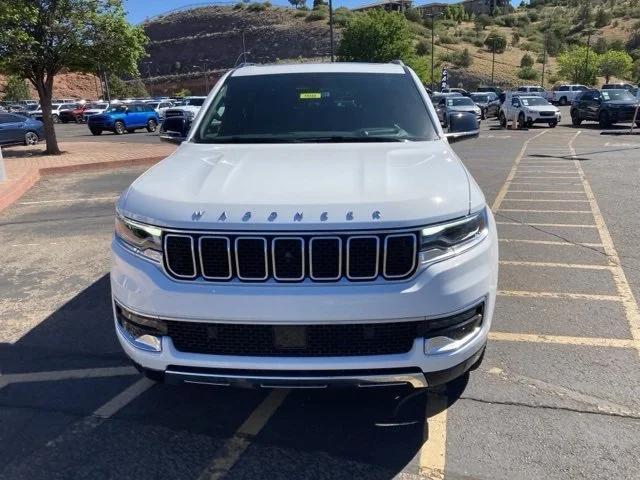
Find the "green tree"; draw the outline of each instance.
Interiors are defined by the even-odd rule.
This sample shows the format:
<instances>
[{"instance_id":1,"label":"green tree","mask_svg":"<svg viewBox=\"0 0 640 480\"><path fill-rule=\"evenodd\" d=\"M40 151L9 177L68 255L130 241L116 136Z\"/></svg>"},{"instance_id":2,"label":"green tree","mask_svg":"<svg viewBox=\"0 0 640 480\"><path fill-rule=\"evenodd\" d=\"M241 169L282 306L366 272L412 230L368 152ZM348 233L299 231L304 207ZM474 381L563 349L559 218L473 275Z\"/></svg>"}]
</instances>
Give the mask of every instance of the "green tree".
<instances>
[{"instance_id":1,"label":"green tree","mask_svg":"<svg viewBox=\"0 0 640 480\"><path fill-rule=\"evenodd\" d=\"M600 75L604 76L607 83L608 83L611 77L614 76L624 78L630 73L633 65L633 59L629 54L623 51L618 51L610 50L599 56L599 65L598 67Z\"/></svg>"},{"instance_id":2,"label":"green tree","mask_svg":"<svg viewBox=\"0 0 640 480\"><path fill-rule=\"evenodd\" d=\"M144 83L140 77L138 77L128 83L127 87L128 97L139 98L149 97L149 94Z\"/></svg>"},{"instance_id":3,"label":"green tree","mask_svg":"<svg viewBox=\"0 0 640 480\"><path fill-rule=\"evenodd\" d=\"M525 53L521 59L520 63L520 67L523 68L529 68L533 66L534 64L534 60L532 56L527 53Z\"/></svg>"},{"instance_id":4,"label":"green tree","mask_svg":"<svg viewBox=\"0 0 640 480\"><path fill-rule=\"evenodd\" d=\"M100 68L110 72L126 74L138 74L137 63L145 54L144 48L147 40L142 27L132 26L126 20L122 0L2 0L0 4L0 71L21 76L31 82L38 94L43 113L46 142L46 154L60 154L51 115L51 106L54 78L63 70L95 73Z\"/></svg>"},{"instance_id":5,"label":"green tree","mask_svg":"<svg viewBox=\"0 0 640 480\"><path fill-rule=\"evenodd\" d=\"M494 48L496 53L504 53L507 46L507 40L505 35L494 29L485 39L484 44L489 50L493 51Z\"/></svg>"},{"instance_id":6,"label":"green tree","mask_svg":"<svg viewBox=\"0 0 640 480\"><path fill-rule=\"evenodd\" d=\"M360 14L356 14L350 20L343 32L343 36L338 49L339 61L388 62L395 59L407 61L413 56L412 36L407 21L403 15L395 12L387 12L381 9L376 9Z\"/></svg>"},{"instance_id":7,"label":"green tree","mask_svg":"<svg viewBox=\"0 0 640 480\"><path fill-rule=\"evenodd\" d=\"M323 0L313 0L313 8L320 7L328 4Z\"/></svg>"},{"instance_id":8,"label":"green tree","mask_svg":"<svg viewBox=\"0 0 640 480\"><path fill-rule=\"evenodd\" d=\"M297 9L300 9L306 7L306 0L288 0L291 5Z\"/></svg>"},{"instance_id":9,"label":"green tree","mask_svg":"<svg viewBox=\"0 0 640 480\"><path fill-rule=\"evenodd\" d=\"M485 14L481 14L476 17L475 18L474 23L474 27L478 32L486 29L486 27L493 25L493 19L489 16Z\"/></svg>"},{"instance_id":10,"label":"green tree","mask_svg":"<svg viewBox=\"0 0 640 480\"><path fill-rule=\"evenodd\" d=\"M7 101L14 101L24 99L30 99L31 97L29 90L26 83L24 79L16 75L11 75L7 78L7 82L3 90L2 100Z\"/></svg>"},{"instance_id":11,"label":"green tree","mask_svg":"<svg viewBox=\"0 0 640 480\"><path fill-rule=\"evenodd\" d=\"M597 10L594 21L596 28L601 28L607 26L611 21L612 16L608 11L601 7Z\"/></svg>"},{"instance_id":12,"label":"green tree","mask_svg":"<svg viewBox=\"0 0 640 480\"><path fill-rule=\"evenodd\" d=\"M191 92L190 89L184 88L181 89L175 92L175 96L178 97L184 97L191 96Z\"/></svg>"},{"instance_id":13,"label":"green tree","mask_svg":"<svg viewBox=\"0 0 640 480\"><path fill-rule=\"evenodd\" d=\"M599 55L594 51L583 46L573 48L568 51L561 54L557 57L558 69L558 75L562 78L568 79L573 83L579 83L589 85L594 85L599 64Z\"/></svg>"}]
</instances>

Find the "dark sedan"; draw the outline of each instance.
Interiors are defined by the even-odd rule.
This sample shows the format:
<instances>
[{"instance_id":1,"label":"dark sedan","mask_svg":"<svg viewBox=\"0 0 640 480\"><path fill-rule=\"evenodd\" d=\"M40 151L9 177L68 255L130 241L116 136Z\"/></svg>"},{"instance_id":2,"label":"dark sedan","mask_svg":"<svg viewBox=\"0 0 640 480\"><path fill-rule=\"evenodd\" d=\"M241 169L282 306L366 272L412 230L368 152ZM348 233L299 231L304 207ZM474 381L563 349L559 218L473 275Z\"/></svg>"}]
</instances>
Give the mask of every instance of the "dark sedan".
<instances>
[{"instance_id":1,"label":"dark sedan","mask_svg":"<svg viewBox=\"0 0 640 480\"><path fill-rule=\"evenodd\" d=\"M470 94L471 100L481 109L482 113L482 119L490 117L497 117L498 115L501 103L496 94L492 92L474 92Z\"/></svg>"},{"instance_id":2,"label":"dark sedan","mask_svg":"<svg viewBox=\"0 0 640 480\"><path fill-rule=\"evenodd\" d=\"M43 123L37 120L23 116L11 113L0 113L0 145L36 145L40 140L44 139L44 132Z\"/></svg>"},{"instance_id":3,"label":"dark sedan","mask_svg":"<svg viewBox=\"0 0 640 480\"><path fill-rule=\"evenodd\" d=\"M570 112L573 126L579 126L585 120L598 121L600 128L608 128L613 124L623 122L631 122L634 118L638 104L638 99L632 95L629 91L620 89L604 90L593 90L584 91L573 103ZM636 119L636 123L640 128L640 119Z\"/></svg>"}]
</instances>

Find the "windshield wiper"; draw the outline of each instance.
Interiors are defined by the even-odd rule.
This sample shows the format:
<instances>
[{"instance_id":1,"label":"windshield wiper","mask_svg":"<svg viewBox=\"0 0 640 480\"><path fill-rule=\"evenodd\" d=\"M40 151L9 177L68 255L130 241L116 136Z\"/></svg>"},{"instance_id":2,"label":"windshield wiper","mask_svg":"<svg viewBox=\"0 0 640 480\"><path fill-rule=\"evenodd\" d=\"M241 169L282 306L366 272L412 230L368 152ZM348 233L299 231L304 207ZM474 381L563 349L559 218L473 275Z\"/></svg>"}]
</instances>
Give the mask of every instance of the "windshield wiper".
<instances>
[{"instance_id":1,"label":"windshield wiper","mask_svg":"<svg viewBox=\"0 0 640 480\"><path fill-rule=\"evenodd\" d=\"M363 143L386 142L403 142L408 139L394 136L350 136L316 136L300 137L295 139L295 142L307 143L305 142L314 143Z\"/></svg>"},{"instance_id":2,"label":"windshield wiper","mask_svg":"<svg viewBox=\"0 0 640 480\"><path fill-rule=\"evenodd\" d=\"M292 143L296 141L296 138L264 136L247 136L239 135L237 136L233 135L231 136L223 136L204 139L199 140L202 143L217 143L252 144L267 143L271 144L276 143Z\"/></svg>"}]
</instances>

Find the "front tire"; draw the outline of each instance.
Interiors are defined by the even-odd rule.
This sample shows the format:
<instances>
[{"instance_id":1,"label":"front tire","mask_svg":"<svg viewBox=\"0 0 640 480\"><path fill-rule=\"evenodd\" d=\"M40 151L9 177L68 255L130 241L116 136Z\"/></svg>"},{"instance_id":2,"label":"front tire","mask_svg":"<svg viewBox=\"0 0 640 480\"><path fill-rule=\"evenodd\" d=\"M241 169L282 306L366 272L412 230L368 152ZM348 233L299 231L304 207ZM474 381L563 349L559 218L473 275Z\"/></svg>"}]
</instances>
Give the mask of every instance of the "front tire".
<instances>
[{"instance_id":1,"label":"front tire","mask_svg":"<svg viewBox=\"0 0 640 480\"><path fill-rule=\"evenodd\" d=\"M60 123L60 120L59 115L55 114L52 114L52 119L53 123Z\"/></svg>"},{"instance_id":2,"label":"front tire","mask_svg":"<svg viewBox=\"0 0 640 480\"><path fill-rule=\"evenodd\" d=\"M562 106L566 106L568 103L567 97L564 96L560 98L559 103Z\"/></svg>"},{"instance_id":3,"label":"front tire","mask_svg":"<svg viewBox=\"0 0 640 480\"><path fill-rule=\"evenodd\" d=\"M579 114L575 111L571 112L572 125L575 127L579 127L581 125L582 121L578 115Z\"/></svg>"},{"instance_id":4,"label":"front tire","mask_svg":"<svg viewBox=\"0 0 640 480\"><path fill-rule=\"evenodd\" d=\"M30 131L25 134L24 139L24 145L27 146L34 146L38 144L39 138L37 134L34 132Z\"/></svg>"},{"instance_id":5,"label":"front tire","mask_svg":"<svg viewBox=\"0 0 640 480\"><path fill-rule=\"evenodd\" d=\"M157 127L157 122L153 119L149 119L146 125L146 128L147 132L152 133L156 131Z\"/></svg>"},{"instance_id":6,"label":"front tire","mask_svg":"<svg viewBox=\"0 0 640 480\"><path fill-rule=\"evenodd\" d=\"M518 129L524 129L526 126L525 117L523 112L521 112L518 117Z\"/></svg>"},{"instance_id":7,"label":"front tire","mask_svg":"<svg viewBox=\"0 0 640 480\"><path fill-rule=\"evenodd\" d=\"M125 132L126 134L126 128L123 122L121 121L116 121L114 124L114 133L117 135L123 135Z\"/></svg>"},{"instance_id":8,"label":"front tire","mask_svg":"<svg viewBox=\"0 0 640 480\"><path fill-rule=\"evenodd\" d=\"M557 121L551 121L553 122L549 122L549 127L551 128L555 128L557 125Z\"/></svg>"},{"instance_id":9,"label":"front tire","mask_svg":"<svg viewBox=\"0 0 640 480\"><path fill-rule=\"evenodd\" d=\"M98 136L102 134L102 129L94 128L90 128L90 131L94 136Z\"/></svg>"},{"instance_id":10,"label":"front tire","mask_svg":"<svg viewBox=\"0 0 640 480\"><path fill-rule=\"evenodd\" d=\"M506 128L507 126L507 122L505 114L502 112L501 111L499 118L500 125L502 128Z\"/></svg>"},{"instance_id":11,"label":"front tire","mask_svg":"<svg viewBox=\"0 0 640 480\"><path fill-rule=\"evenodd\" d=\"M611 121L609 115L606 111L604 111L599 114L598 120L599 122L599 127L604 129L605 128L609 128L611 125Z\"/></svg>"}]
</instances>

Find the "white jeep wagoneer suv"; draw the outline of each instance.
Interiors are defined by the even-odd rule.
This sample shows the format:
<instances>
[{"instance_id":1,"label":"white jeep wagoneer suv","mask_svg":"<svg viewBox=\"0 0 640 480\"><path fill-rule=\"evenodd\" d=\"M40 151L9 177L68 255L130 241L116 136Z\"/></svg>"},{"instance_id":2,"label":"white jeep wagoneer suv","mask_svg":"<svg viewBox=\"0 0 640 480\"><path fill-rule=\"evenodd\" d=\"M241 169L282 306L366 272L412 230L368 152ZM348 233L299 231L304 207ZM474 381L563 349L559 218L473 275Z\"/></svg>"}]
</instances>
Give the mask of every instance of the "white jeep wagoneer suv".
<instances>
[{"instance_id":1,"label":"white jeep wagoneer suv","mask_svg":"<svg viewBox=\"0 0 640 480\"><path fill-rule=\"evenodd\" d=\"M494 309L498 272L498 249L495 221L478 186L449 146L449 141L479 134L474 116L460 112L458 126L469 120L475 131L461 133L453 120L444 133L427 94L415 73L400 62L387 64L338 63L239 67L224 75L209 95L185 139L173 154L143 174L123 193L117 204L111 282L116 332L124 351L142 371L155 380L263 387L352 385L359 386L407 384L422 387L447 382L479 364L484 351Z\"/></svg>"}]
</instances>

